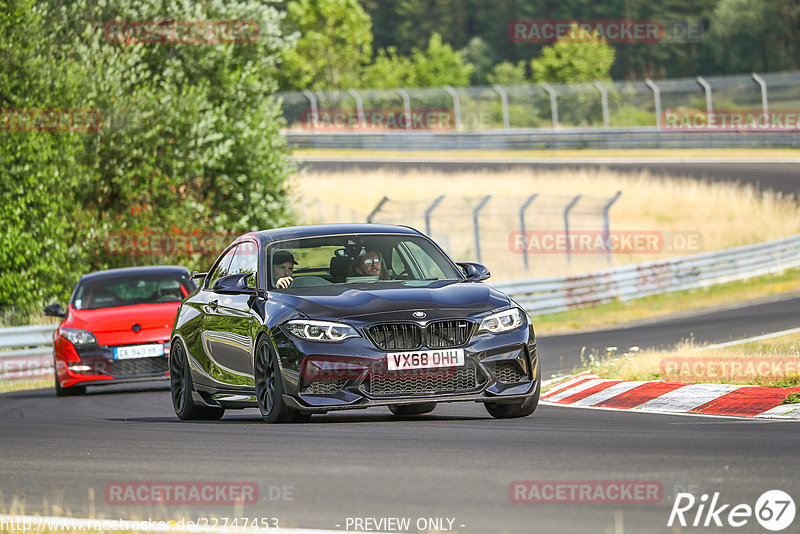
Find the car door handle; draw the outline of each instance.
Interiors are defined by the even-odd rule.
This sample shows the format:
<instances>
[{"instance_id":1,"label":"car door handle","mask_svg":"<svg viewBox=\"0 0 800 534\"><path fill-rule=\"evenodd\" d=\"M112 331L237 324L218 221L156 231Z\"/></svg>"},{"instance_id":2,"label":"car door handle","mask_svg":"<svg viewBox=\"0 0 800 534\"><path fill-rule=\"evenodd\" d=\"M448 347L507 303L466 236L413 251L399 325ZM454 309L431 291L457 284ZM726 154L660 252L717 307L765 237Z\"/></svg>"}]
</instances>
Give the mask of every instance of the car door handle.
<instances>
[{"instance_id":1,"label":"car door handle","mask_svg":"<svg viewBox=\"0 0 800 534\"><path fill-rule=\"evenodd\" d=\"M208 306L213 309L216 309L218 305L218 300L213 300L208 303Z\"/></svg>"}]
</instances>

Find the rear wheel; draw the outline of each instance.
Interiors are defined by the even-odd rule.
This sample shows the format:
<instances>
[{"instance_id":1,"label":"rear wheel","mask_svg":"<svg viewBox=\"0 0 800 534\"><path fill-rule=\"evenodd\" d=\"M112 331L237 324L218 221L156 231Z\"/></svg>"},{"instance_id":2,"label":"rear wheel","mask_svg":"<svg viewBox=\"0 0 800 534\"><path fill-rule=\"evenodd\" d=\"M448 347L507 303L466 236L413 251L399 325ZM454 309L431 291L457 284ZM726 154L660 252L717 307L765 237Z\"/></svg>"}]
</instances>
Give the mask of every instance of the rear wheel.
<instances>
[{"instance_id":1,"label":"rear wheel","mask_svg":"<svg viewBox=\"0 0 800 534\"><path fill-rule=\"evenodd\" d=\"M522 401L518 401L510 403L492 403L488 402L484 404L487 411L493 418L516 418L529 416L535 411L538 406L541 389L541 368L537 361L536 390L535 394Z\"/></svg>"},{"instance_id":2,"label":"rear wheel","mask_svg":"<svg viewBox=\"0 0 800 534\"><path fill-rule=\"evenodd\" d=\"M283 399L283 382L282 377L275 353L266 338L262 337L257 344L254 360L254 373L256 396L260 412L265 422L272 423L297 422L307 422L310 418L310 414L295 410L287 406Z\"/></svg>"},{"instance_id":3,"label":"rear wheel","mask_svg":"<svg viewBox=\"0 0 800 534\"><path fill-rule=\"evenodd\" d=\"M428 403L424 403L405 405L389 405L390 412L396 416L400 416L419 415L431 412L435 409L437 403L433 402Z\"/></svg>"},{"instance_id":4,"label":"rear wheel","mask_svg":"<svg viewBox=\"0 0 800 534\"><path fill-rule=\"evenodd\" d=\"M177 339L171 344L169 360L171 396L175 412L180 420L220 420L226 411L222 408L195 405L192 399L193 387L187 354L182 342Z\"/></svg>"}]
</instances>

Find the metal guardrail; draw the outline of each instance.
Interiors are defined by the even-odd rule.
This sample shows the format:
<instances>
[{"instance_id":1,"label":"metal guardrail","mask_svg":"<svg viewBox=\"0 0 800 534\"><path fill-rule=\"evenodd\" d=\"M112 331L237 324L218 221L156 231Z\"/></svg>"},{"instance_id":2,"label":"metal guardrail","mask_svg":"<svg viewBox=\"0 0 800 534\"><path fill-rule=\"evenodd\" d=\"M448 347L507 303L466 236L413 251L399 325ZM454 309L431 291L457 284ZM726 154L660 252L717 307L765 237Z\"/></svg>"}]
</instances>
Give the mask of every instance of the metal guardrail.
<instances>
[{"instance_id":1,"label":"metal guardrail","mask_svg":"<svg viewBox=\"0 0 800 534\"><path fill-rule=\"evenodd\" d=\"M58 325L34 325L17 327L0 328L0 380L13 380L51 376L53 367L53 345L52 336Z\"/></svg>"},{"instance_id":2,"label":"metal guardrail","mask_svg":"<svg viewBox=\"0 0 800 534\"><path fill-rule=\"evenodd\" d=\"M335 133L283 130L290 147L302 149L324 148L337 149L396 150L519 150L605 148L610 149L659 148L711 148L756 147L800 148L800 132L719 132L713 133L691 132L667 132L651 127L630 127L624 128L597 129L593 128L493 130L458 132L339 132Z\"/></svg>"},{"instance_id":3,"label":"metal guardrail","mask_svg":"<svg viewBox=\"0 0 800 534\"><path fill-rule=\"evenodd\" d=\"M698 288L781 271L800 266L800 234L769 242L659 261L629 265L582 275L498 283L492 286L509 294L532 315L553 313L600 304L616 300L629 300L640 297Z\"/></svg>"}]
</instances>

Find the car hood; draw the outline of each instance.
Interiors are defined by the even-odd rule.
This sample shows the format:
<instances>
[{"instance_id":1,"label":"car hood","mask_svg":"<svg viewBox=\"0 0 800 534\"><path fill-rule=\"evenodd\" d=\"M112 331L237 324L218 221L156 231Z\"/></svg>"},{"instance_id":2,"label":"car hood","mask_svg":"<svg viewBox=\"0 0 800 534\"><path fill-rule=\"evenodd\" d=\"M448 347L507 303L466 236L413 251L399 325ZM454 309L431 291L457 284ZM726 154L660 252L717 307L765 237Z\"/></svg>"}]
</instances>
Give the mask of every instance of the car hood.
<instances>
[{"instance_id":1,"label":"car hood","mask_svg":"<svg viewBox=\"0 0 800 534\"><path fill-rule=\"evenodd\" d=\"M322 319L342 319L379 320L397 312L425 311L428 319L457 315L465 317L508 306L510 301L503 293L481 283L460 283L451 281L409 282L392 281L361 284L342 284L292 289L279 293L271 293L269 297L284 302L311 317ZM407 319L412 319L410 314Z\"/></svg>"},{"instance_id":2,"label":"car hood","mask_svg":"<svg viewBox=\"0 0 800 534\"><path fill-rule=\"evenodd\" d=\"M77 328L92 332L101 346L108 345L129 344L168 340L170 336L172 326L176 318L179 302L144 304L87 310L77 310L70 306L69 318L60 326L66 328ZM139 332L134 332L133 327L137 323L140 327Z\"/></svg>"}]
</instances>

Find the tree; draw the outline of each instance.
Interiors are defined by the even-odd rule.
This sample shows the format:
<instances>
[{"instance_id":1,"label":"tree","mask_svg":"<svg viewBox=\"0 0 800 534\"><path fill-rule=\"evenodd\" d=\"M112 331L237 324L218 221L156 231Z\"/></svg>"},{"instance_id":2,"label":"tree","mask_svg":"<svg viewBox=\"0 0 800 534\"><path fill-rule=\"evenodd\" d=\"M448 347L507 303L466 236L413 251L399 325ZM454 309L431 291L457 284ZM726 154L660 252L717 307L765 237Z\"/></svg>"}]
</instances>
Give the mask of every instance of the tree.
<instances>
[{"instance_id":1,"label":"tree","mask_svg":"<svg viewBox=\"0 0 800 534\"><path fill-rule=\"evenodd\" d=\"M576 25L573 25L572 34L543 49L540 57L532 60L531 65L534 82L563 83L586 82L598 80L609 80L611 68L614 62L615 52L613 48L595 32L590 36L581 35Z\"/></svg>"},{"instance_id":2,"label":"tree","mask_svg":"<svg viewBox=\"0 0 800 534\"><path fill-rule=\"evenodd\" d=\"M81 73L79 66L64 60L65 50L55 45L49 32L48 8L35 5L34 0L12 0L0 3L0 85L0 109L5 110L0 136L0 230L3 237L0 241L0 311L13 310L25 314L55 295L66 295L86 256L80 245L80 206L76 205L71 193L83 185L85 173L78 159L86 137L92 134L63 132L20 131L13 112L41 108L73 108L80 98Z\"/></svg>"},{"instance_id":3,"label":"tree","mask_svg":"<svg viewBox=\"0 0 800 534\"><path fill-rule=\"evenodd\" d=\"M284 52L280 79L282 89L326 89L355 86L363 66L370 61L372 54L372 28L370 19L357 0L292 0L287 5L287 27L296 31L296 46Z\"/></svg>"},{"instance_id":4,"label":"tree","mask_svg":"<svg viewBox=\"0 0 800 534\"><path fill-rule=\"evenodd\" d=\"M138 259L109 250L105 240L114 233L169 234L196 232L232 234L284 225L293 221L286 181L293 168L287 161L285 140L280 136L280 108L271 96L277 89L278 56L288 44L279 31L280 12L258 0L172 3L167 15L160 0L116 0L101 6L88 0L34 4L34 0L14 0L14 5L0 11L0 50L5 60L0 68L1 108L98 108L103 118L102 126L95 133L24 132L0 135L0 172L5 176L0 186L3 233L11 236L0 247L0 307L35 308L52 298L65 298L80 272L134 263L178 263L191 267L208 264L219 251L213 249L206 257L173 252ZM103 21L151 21L162 19L185 21L252 20L258 27L257 40L234 44L118 44L104 39Z\"/></svg>"},{"instance_id":5,"label":"tree","mask_svg":"<svg viewBox=\"0 0 800 534\"><path fill-rule=\"evenodd\" d=\"M520 61L515 64L507 61L494 65L492 70L487 77L487 81L492 84L505 85L520 85L528 83L524 62Z\"/></svg>"},{"instance_id":6,"label":"tree","mask_svg":"<svg viewBox=\"0 0 800 534\"><path fill-rule=\"evenodd\" d=\"M494 52L488 44L480 37L477 36L472 38L467 46L460 53L465 62L470 63L473 67L473 72L470 81L472 85L485 85L487 82L487 77L490 73L493 67L497 62L497 58Z\"/></svg>"},{"instance_id":7,"label":"tree","mask_svg":"<svg viewBox=\"0 0 800 534\"><path fill-rule=\"evenodd\" d=\"M468 85L473 66L465 62L459 53L453 50L450 45L442 42L441 34L432 33L425 51L416 48L412 50L412 62L413 66L408 85L415 87L434 87L447 85L460 86Z\"/></svg>"},{"instance_id":8,"label":"tree","mask_svg":"<svg viewBox=\"0 0 800 534\"><path fill-rule=\"evenodd\" d=\"M714 51L717 58L731 72L773 71L790 69L798 66L798 39L797 30L800 26L800 6L796 0L771 0L767 2L759 0L720 0L716 7L710 32L716 45Z\"/></svg>"}]
</instances>

